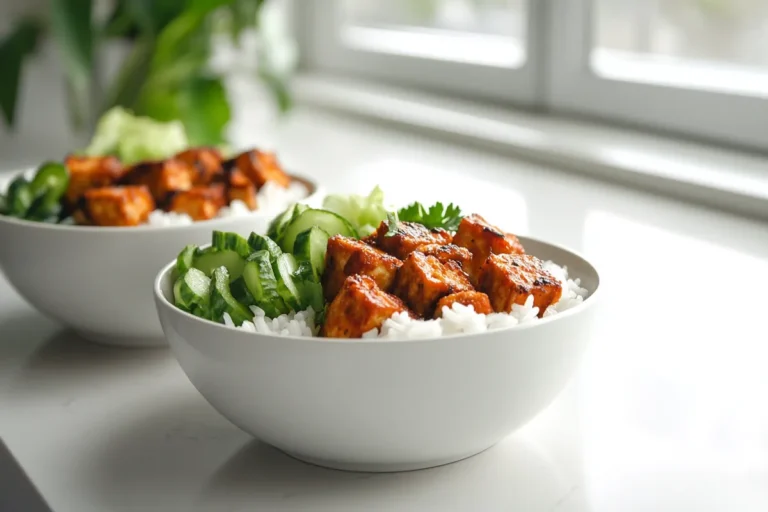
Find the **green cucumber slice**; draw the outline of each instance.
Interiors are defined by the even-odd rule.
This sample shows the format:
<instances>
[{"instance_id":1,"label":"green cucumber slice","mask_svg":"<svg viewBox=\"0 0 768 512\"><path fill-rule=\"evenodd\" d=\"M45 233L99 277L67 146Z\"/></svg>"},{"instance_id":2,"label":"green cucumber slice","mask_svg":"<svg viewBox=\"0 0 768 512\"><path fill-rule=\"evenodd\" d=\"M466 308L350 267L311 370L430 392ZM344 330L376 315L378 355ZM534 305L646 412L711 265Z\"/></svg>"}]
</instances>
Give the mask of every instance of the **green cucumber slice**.
<instances>
[{"instance_id":1,"label":"green cucumber slice","mask_svg":"<svg viewBox=\"0 0 768 512\"><path fill-rule=\"evenodd\" d=\"M10 215L23 218L30 206L34 198L28 181L23 176L19 176L12 181L8 187L6 213Z\"/></svg>"},{"instance_id":2,"label":"green cucumber slice","mask_svg":"<svg viewBox=\"0 0 768 512\"><path fill-rule=\"evenodd\" d=\"M174 295L177 305L181 305L182 309L192 312L203 312L207 311L211 294L211 279L198 269L191 268L177 280L174 286Z\"/></svg>"},{"instance_id":3,"label":"green cucumber slice","mask_svg":"<svg viewBox=\"0 0 768 512\"><path fill-rule=\"evenodd\" d=\"M217 267L213 272L213 284L210 295L210 305L211 319L218 322L223 323L223 314L228 313L236 326L240 326L244 322L252 319L253 315L249 308L238 302L232 295L230 289L230 274L225 266Z\"/></svg>"},{"instance_id":4,"label":"green cucumber slice","mask_svg":"<svg viewBox=\"0 0 768 512\"><path fill-rule=\"evenodd\" d=\"M351 237L357 237L357 233L350 223L345 219L334 213L326 210L308 208L303 212L292 220L288 226L284 230L280 243L281 248L286 252L293 252L295 241L298 235L302 232L316 225L331 236L338 234Z\"/></svg>"},{"instance_id":5,"label":"green cucumber slice","mask_svg":"<svg viewBox=\"0 0 768 512\"><path fill-rule=\"evenodd\" d=\"M184 303L183 298L181 291L181 287L183 283L183 276L177 279L174 283L173 291L174 299L174 303L176 307L185 311L189 312L189 307Z\"/></svg>"},{"instance_id":6,"label":"green cucumber slice","mask_svg":"<svg viewBox=\"0 0 768 512\"><path fill-rule=\"evenodd\" d=\"M198 249L196 245L189 244L178 254L175 267L177 272L180 276L186 273L189 269L193 268L193 264L195 255Z\"/></svg>"},{"instance_id":7,"label":"green cucumber slice","mask_svg":"<svg viewBox=\"0 0 768 512\"><path fill-rule=\"evenodd\" d=\"M245 259L253 252L249 246L248 241L238 234L230 232L213 231L212 236L212 247L219 251L225 251L229 250L238 254L241 258Z\"/></svg>"},{"instance_id":8,"label":"green cucumber slice","mask_svg":"<svg viewBox=\"0 0 768 512\"><path fill-rule=\"evenodd\" d=\"M193 260L193 267L199 269L207 276L211 276L216 268L223 266L227 268L229 275L232 279L236 279L241 276L245 261L239 254L231 250L219 251L212 247L207 248L197 252Z\"/></svg>"},{"instance_id":9,"label":"green cucumber slice","mask_svg":"<svg viewBox=\"0 0 768 512\"><path fill-rule=\"evenodd\" d=\"M294 203L271 221L268 227L267 234L268 237L273 240L277 240L284 230L284 229L292 218L298 204Z\"/></svg>"},{"instance_id":10,"label":"green cucumber slice","mask_svg":"<svg viewBox=\"0 0 768 512\"><path fill-rule=\"evenodd\" d=\"M265 250L275 259L280 256L283 252L277 244L269 237L253 232L249 235L248 244L251 248L251 252Z\"/></svg>"},{"instance_id":11,"label":"green cucumber slice","mask_svg":"<svg viewBox=\"0 0 768 512\"><path fill-rule=\"evenodd\" d=\"M34 197L39 197L47 194L52 201L57 202L63 196L67 189L69 182L69 173L63 164L56 162L46 162L40 166L30 184L30 191Z\"/></svg>"},{"instance_id":12,"label":"green cucumber slice","mask_svg":"<svg viewBox=\"0 0 768 512\"><path fill-rule=\"evenodd\" d=\"M245 306L255 305L256 303L255 299L246 286L244 278L241 276L230 283L230 290L233 296L237 301Z\"/></svg>"},{"instance_id":13,"label":"green cucumber slice","mask_svg":"<svg viewBox=\"0 0 768 512\"><path fill-rule=\"evenodd\" d=\"M305 261L309 263L315 281L319 282L325 267L325 259L329 234L319 227L313 226L307 230L303 231L297 235L294 245L293 253L300 262Z\"/></svg>"},{"instance_id":14,"label":"green cucumber slice","mask_svg":"<svg viewBox=\"0 0 768 512\"><path fill-rule=\"evenodd\" d=\"M309 261L300 261L294 275L294 279L300 295L301 305L302 310L310 306L317 312L323 309L324 303L323 289L321 283L316 280L314 269Z\"/></svg>"},{"instance_id":15,"label":"green cucumber slice","mask_svg":"<svg viewBox=\"0 0 768 512\"><path fill-rule=\"evenodd\" d=\"M283 300L280 296L277 290L277 280L272 265L270 254L265 250L255 252L248 258L243 271L243 280L248 290L254 298L256 305L265 311L267 317L274 318L288 312L288 308Z\"/></svg>"},{"instance_id":16,"label":"green cucumber slice","mask_svg":"<svg viewBox=\"0 0 768 512\"><path fill-rule=\"evenodd\" d=\"M295 258L292 254L284 253L274 261L273 266L277 280L277 292L291 310L296 311L301 310L301 302L299 290L294 280L294 273L297 269L297 263Z\"/></svg>"}]
</instances>

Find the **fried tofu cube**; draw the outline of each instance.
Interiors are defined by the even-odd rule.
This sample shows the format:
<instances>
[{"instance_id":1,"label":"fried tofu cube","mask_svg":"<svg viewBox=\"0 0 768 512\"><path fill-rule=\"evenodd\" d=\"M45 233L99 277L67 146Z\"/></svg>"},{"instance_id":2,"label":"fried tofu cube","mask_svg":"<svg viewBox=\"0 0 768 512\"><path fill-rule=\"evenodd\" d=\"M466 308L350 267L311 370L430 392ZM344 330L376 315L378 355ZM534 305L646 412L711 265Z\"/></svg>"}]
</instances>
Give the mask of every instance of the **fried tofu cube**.
<instances>
[{"instance_id":1,"label":"fried tofu cube","mask_svg":"<svg viewBox=\"0 0 768 512\"><path fill-rule=\"evenodd\" d=\"M285 173L273 153L256 150L252 150L240 154L235 160L235 168L244 173L256 186L258 190L268 182L272 182L285 188L289 186L291 179L289 175Z\"/></svg>"},{"instance_id":2,"label":"fried tofu cube","mask_svg":"<svg viewBox=\"0 0 768 512\"><path fill-rule=\"evenodd\" d=\"M539 308L538 314L540 318L549 306L560 299L562 292L562 285L552 274L543 268L541 260L532 255L522 254L492 254L486 261L481 270L478 288L489 296L494 312L511 312L513 304L523 305L529 295L533 295L533 306Z\"/></svg>"},{"instance_id":3,"label":"fried tofu cube","mask_svg":"<svg viewBox=\"0 0 768 512\"><path fill-rule=\"evenodd\" d=\"M184 213L190 216L194 221L207 220L213 218L226 203L225 187L222 185L215 184L208 187L194 187L188 190L175 194L171 200L169 210L178 213Z\"/></svg>"},{"instance_id":4,"label":"fried tofu cube","mask_svg":"<svg viewBox=\"0 0 768 512\"><path fill-rule=\"evenodd\" d=\"M340 235L335 235L328 240L325 264L325 270L323 274L323 288L326 300L331 301L338 293L348 276L357 274L366 275L374 279L379 288L385 291L391 290L398 270L402 264L400 260L358 240Z\"/></svg>"},{"instance_id":5,"label":"fried tofu cube","mask_svg":"<svg viewBox=\"0 0 768 512\"><path fill-rule=\"evenodd\" d=\"M95 225L102 226L136 226L144 223L155 208L155 204L149 190L143 186L128 186L124 187L108 187L91 189L85 192L85 206L90 222Z\"/></svg>"},{"instance_id":6,"label":"fried tofu cube","mask_svg":"<svg viewBox=\"0 0 768 512\"><path fill-rule=\"evenodd\" d=\"M224 173L223 162L223 157L218 149L211 147L201 147L197 148L190 148L174 156L174 159L181 161L196 170L193 180L193 185L198 186L206 186L221 178Z\"/></svg>"},{"instance_id":7,"label":"fried tofu cube","mask_svg":"<svg viewBox=\"0 0 768 512\"><path fill-rule=\"evenodd\" d=\"M454 261L460 265L462 269L469 269L473 258L472 254L468 249L452 244L445 245L433 244L418 247L418 252L430 256L435 256L440 262L445 263L449 261Z\"/></svg>"},{"instance_id":8,"label":"fried tofu cube","mask_svg":"<svg viewBox=\"0 0 768 512\"><path fill-rule=\"evenodd\" d=\"M466 275L457 263L452 260L442 264L435 256L427 256L419 252L412 252L404 261L396 276L393 293L399 297L416 313L421 316L431 317L438 302L444 296L463 291L474 290Z\"/></svg>"},{"instance_id":9,"label":"fried tofu cube","mask_svg":"<svg viewBox=\"0 0 768 512\"><path fill-rule=\"evenodd\" d=\"M407 307L400 299L381 290L372 277L364 275L354 275L346 278L340 291L327 308L325 322L321 334L326 337L345 338L360 338L365 333L375 328L380 328L384 322L397 312L408 312Z\"/></svg>"},{"instance_id":10,"label":"fried tofu cube","mask_svg":"<svg viewBox=\"0 0 768 512\"><path fill-rule=\"evenodd\" d=\"M431 230L420 224L411 222L399 222L396 232L390 236L388 235L389 227L386 221L383 221L375 233L376 246L388 253L400 259L405 259L414 251L422 246L434 244L443 245L450 244L452 238L449 232L442 229L433 229Z\"/></svg>"},{"instance_id":11,"label":"fried tofu cube","mask_svg":"<svg viewBox=\"0 0 768 512\"><path fill-rule=\"evenodd\" d=\"M511 234L506 234L498 228L490 224L479 215L473 214L463 218L453 239L453 243L470 250L473 255L473 262L466 270L475 284L479 277L479 273L481 268L490 254L524 254L524 249L517 237Z\"/></svg>"},{"instance_id":12,"label":"fried tofu cube","mask_svg":"<svg viewBox=\"0 0 768 512\"><path fill-rule=\"evenodd\" d=\"M438 301L434 316L436 318L442 317L444 307L451 309L454 304L458 303L467 306L472 306L475 312L479 314L487 314L494 313L490 303L489 297L484 293L476 291L464 291L445 296Z\"/></svg>"},{"instance_id":13,"label":"fried tofu cube","mask_svg":"<svg viewBox=\"0 0 768 512\"><path fill-rule=\"evenodd\" d=\"M228 201L239 200L245 203L251 211L256 209L258 205L257 202L256 187L241 171L235 170L229 175L229 185L227 189L227 196Z\"/></svg>"},{"instance_id":14,"label":"fried tofu cube","mask_svg":"<svg viewBox=\"0 0 768 512\"><path fill-rule=\"evenodd\" d=\"M120 183L147 186L156 202L164 204L172 193L191 189L197 172L194 167L179 160L169 159L165 161L140 163L133 167L126 173Z\"/></svg>"},{"instance_id":15,"label":"fried tofu cube","mask_svg":"<svg viewBox=\"0 0 768 512\"><path fill-rule=\"evenodd\" d=\"M68 204L73 207L88 189L106 187L116 184L125 170L119 160L113 156L86 156L68 155L65 160L65 165L69 172L69 182L65 197Z\"/></svg>"}]
</instances>

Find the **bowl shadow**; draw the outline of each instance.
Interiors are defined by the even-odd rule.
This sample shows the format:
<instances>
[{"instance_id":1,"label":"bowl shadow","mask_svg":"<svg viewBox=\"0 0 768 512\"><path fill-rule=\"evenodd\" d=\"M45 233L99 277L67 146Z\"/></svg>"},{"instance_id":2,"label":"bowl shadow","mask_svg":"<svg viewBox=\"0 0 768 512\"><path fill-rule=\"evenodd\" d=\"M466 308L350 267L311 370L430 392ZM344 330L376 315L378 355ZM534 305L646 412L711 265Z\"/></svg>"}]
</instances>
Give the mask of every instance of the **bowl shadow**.
<instances>
[{"instance_id":1,"label":"bowl shadow","mask_svg":"<svg viewBox=\"0 0 768 512\"><path fill-rule=\"evenodd\" d=\"M155 400L152 406L136 413L132 421L122 424L89 451L87 467L99 500L106 508L200 511L205 510L250 510L291 511L308 509L336 511L353 510L401 511L406 510L551 510L574 491L559 475L557 469L524 440L511 436L487 451L463 461L431 469L399 473L355 473L322 468L299 461L249 436L220 416L188 385L171 396Z\"/></svg>"},{"instance_id":2,"label":"bowl shadow","mask_svg":"<svg viewBox=\"0 0 768 512\"><path fill-rule=\"evenodd\" d=\"M144 349L112 347L87 341L69 329L62 329L56 331L42 342L37 345L13 373L7 388L11 399L26 399L33 395L42 395L51 391L60 391L64 388L86 386L109 377L114 371L145 370L150 366L160 364L172 364L173 357L166 351L150 348Z\"/></svg>"},{"instance_id":3,"label":"bowl shadow","mask_svg":"<svg viewBox=\"0 0 768 512\"><path fill-rule=\"evenodd\" d=\"M270 446L255 440L245 445L214 473L200 496L200 502L212 507L227 503L236 503L246 508L257 503L269 506L269 510L379 510L384 511L421 510L550 510L572 491L558 476L553 467L530 446L523 441L511 436L491 449L462 461L434 468L400 473L356 473L323 468L299 461Z\"/></svg>"}]
</instances>

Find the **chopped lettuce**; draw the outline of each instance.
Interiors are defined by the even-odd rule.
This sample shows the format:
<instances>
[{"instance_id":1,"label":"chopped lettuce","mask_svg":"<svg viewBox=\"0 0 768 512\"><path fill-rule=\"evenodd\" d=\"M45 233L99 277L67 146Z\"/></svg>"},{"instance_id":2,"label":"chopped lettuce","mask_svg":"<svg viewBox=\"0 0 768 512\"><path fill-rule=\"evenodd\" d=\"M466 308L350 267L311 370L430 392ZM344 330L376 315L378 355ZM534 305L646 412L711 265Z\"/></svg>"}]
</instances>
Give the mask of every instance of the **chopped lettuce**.
<instances>
[{"instance_id":1,"label":"chopped lettuce","mask_svg":"<svg viewBox=\"0 0 768 512\"><path fill-rule=\"evenodd\" d=\"M327 196L324 200L323 207L343 217L354 226L360 236L366 236L374 231L387 216L387 209L384 205L384 192L377 186L366 196L353 194L345 195L336 194Z\"/></svg>"},{"instance_id":2,"label":"chopped lettuce","mask_svg":"<svg viewBox=\"0 0 768 512\"><path fill-rule=\"evenodd\" d=\"M121 107L114 107L108 111L100 118L93 136L89 145L85 150L86 154L95 156L112 154L117 156L124 164L130 164L145 160L157 160L167 158L187 148L189 144L183 125L180 121L160 122L148 117L136 116Z\"/></svg>"}]
</instances>

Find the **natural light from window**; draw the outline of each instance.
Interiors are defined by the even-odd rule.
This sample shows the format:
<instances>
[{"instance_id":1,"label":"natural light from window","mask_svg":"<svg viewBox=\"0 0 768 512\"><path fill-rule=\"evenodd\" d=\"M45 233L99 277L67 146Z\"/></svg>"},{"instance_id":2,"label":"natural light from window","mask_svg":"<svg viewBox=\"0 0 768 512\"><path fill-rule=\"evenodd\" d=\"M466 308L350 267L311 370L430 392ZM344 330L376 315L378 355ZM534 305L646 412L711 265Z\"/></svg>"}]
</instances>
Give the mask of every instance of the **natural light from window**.
<instances>
[{"instance_id":1,"label":"natural light from window","mask_svg":"<svg viewBox=\"0 0 768 512\"><path fill-rule=\"evenodd\" d=\"M595 31L591 62L593 70L602 77L635 82L656 83L680 87L728 92L745 95L768 97L768 2L764 0L595 0Z\"/></svg>"},{"instance_id":2,"label":"natural light from window","mask_svg":"<svg viewBox=\"0 0 768 512\"><path fill-rule=\"evenodd\" d=\"M344 44L356 49L439 60L509 68L521 67L526 59L526 30L527 0L391 0L386 2L373 0L343 0L342 5L343 23L341 37Z\"/></svg>"}]
</instances>

